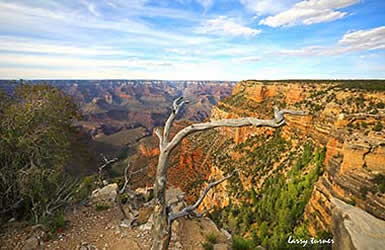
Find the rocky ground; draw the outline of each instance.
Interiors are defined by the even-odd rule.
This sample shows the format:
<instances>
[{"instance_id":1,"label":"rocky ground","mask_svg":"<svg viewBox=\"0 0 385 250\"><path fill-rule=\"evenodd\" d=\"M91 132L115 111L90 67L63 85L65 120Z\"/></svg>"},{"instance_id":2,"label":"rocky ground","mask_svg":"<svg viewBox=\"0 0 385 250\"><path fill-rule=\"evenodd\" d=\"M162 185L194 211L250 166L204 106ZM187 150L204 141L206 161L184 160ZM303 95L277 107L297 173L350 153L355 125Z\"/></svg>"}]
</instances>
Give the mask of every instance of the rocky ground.
<instances>
[{"instance_id":1,"label":"rocky ground","mask_svg":"<svg viewBox=\"0 0 385 250\"><path fill-rule=\"evenodd\" d=\"M147 223L131 229L122 219L122 215L118 207L114 206L105 210L97 211L94 206L80 206L67 212L65 216L68 221L68 226L63 230L59 230L59 232L48 240L42 226L31 226L18 222L12 222L7 224L0 232L0 249L8 250L23 249L21 250L44 249L49 249L104 250L113 250L128 249L132 250L141 249L150 249L152 240L151 235L151 224ZM217 244L215 244L215 249L229 249L231 235L226 234L226 232L220 231L212 221L206 218L198 219L181 219L173 223L173 233L169 249L179 250L184 249L191 250L202 249L202 243L206 241L206 237L209 233L213 233L217 235Z\"/></svg>"}]
</instances>

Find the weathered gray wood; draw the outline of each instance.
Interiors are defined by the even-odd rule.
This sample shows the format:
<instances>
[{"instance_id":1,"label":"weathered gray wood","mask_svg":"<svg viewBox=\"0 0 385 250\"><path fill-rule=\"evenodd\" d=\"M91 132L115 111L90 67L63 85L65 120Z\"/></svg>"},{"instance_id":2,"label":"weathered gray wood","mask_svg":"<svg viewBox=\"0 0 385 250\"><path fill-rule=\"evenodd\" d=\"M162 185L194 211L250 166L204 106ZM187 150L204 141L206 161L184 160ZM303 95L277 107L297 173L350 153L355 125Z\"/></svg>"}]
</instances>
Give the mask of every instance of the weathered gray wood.
<instances>
[{"instance_id":1,"label":"weathered gray wood","mask_svg":"<svg viewBox=\"0 0 385 250\"><path fill-rule=\"evenodd\" d=\"M118 158L114 158L110 160L109 160L102 154L101 153L102 158L103 156L104 164L102 165L98 168L99 172L98 172L99 174L99 178L100 186L103 186L103 170L108 166L109 166L114 163L118 161Z\"/></svg>"},{"instance_id":2,"label":"weathered gray wood","mask_svg":"<svg viewBox=\"0 0 385 250\"><path fill-rule=\"evenodd\" d=\"M171 236L171 224L176 219L186 215L195 213L195 209L200 205L210 188L218 184L231 177L231 175L223 178L208 185L202 195L194 205L187 207L178 213L174 214L170 214L170 210L166 203L165 196L167 185L168 157L172 151L186 136L195 132L206 130L219 127L241 127L245 126L268 127L277 128L285 124L285 114L298 115L304 115L305 113L301 111L281 110L274 108L274 119L268 120L264 120L251 117L232 119L215 120L209 122L194 124L187 127L181 130L170 140L170 131L173 123L184 104L189 103L181 97L176 99L173 103L172 111L165 124L163 134L156 128L154 132L159 139L159 145L160 151L154 185L154 199L155 205L153 215L153 226L152 230L153 234L152 250L167 250Z\"/></svg>"},{"instance_id":3,"label":"weathered gray wood","mask_svg":"<svg viewBox=\"0 0 385 250\"><path fill-rule=\"evenodd\" d=\"M130 200L128 202L128 207L130 211L133 215L138 213L137 209L137 205L135 201L137 198L137 193L131 190L129 186L129 182L130 182L132 176L143 171L147 169L147 167L142 168L136 171L132 171L132 166L128 163L126 169L125 167L124 174L125 182L122 188L119 191L119 187L117 187L117 191L118 195L117 196L117 200L118 206L123 215L124 219L128 219L128 217L125 211L124 211L122 202L121 197L122 194L127 193Z\"/></svg>"},{"instance_id":4,"label":"weathered gray wood","mask_svg":"<svg viewBox=\"0 0 385 250\"><path fill-rule=\"evenodd\" d=\"M206 187L202 194L197 201L193 205L186 207L179 212L177 213L170 213L168 218L169 226L171 226L172 222L177 219L188 215L192 215L199 206L203 201L203 200L211 188L223 182L233 176L232 173L231 175L224 177L221 179L211 183Z\"/></svg>"}]
</instances>

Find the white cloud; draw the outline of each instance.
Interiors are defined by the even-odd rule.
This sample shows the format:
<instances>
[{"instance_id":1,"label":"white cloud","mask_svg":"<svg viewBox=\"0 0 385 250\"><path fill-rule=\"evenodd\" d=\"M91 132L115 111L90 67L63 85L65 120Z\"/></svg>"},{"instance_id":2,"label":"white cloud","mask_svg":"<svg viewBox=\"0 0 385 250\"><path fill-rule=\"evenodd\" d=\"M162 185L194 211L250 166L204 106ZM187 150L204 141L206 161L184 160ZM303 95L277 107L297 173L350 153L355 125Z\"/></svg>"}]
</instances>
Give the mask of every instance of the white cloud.
<instances>
[{"instance_id":1,"label":"white cloud","mask_svg":"<svg viewBox=\"0 0 385 250\"><path fill-rule=\"evenodd\" d=\"M115 49L111 47L101 46L77 46L53 43L48 41L42 40L37 40L5 36L0 36L0 51L6 51L30 53L36 53L59 54L65 55L88 56L100 56L119 55L128 54L120 49Z\"/></svg>"},{"instance_id":2,"label":"white cloud","mask_svg":"<svg viewBox=\"0 0 385 250\"><path fill-rule=\"evenodd\" d=\"M196 0L204 9L206 11L210 8L211 8L214 3L214 0Z\"/></svg>"},{"instance_id":3,"label":"white cloud","mask_svg":"<svg viewBox=\"0 0 385 250\"><path fill-rule=\"evenodd\" d=\"M0 79L152 79L175 80L240 80L241 75L245 75L234 70L230 70L231 66L215 60L209 61L202 61L194 63L189 63L183 62L172 65L156 62L153 66L151 62L146 62L147 68L103 67L104 64L98 63L91 70L87 67L60 67L56 68L30 67L21 66L13 67L0 67ZM59 61L52 59L52 64ZM63 64L70 64L69 60ZM131 65L135 65L134 61Z\"/></svg>"},{"instance_id":4,"label":"white cloud","mask_svg":"<svg viewBox=\"0 0 385 250\"><path fill-rule=\"evenodd\" d=\"M166 48L165 51L171 54L175 54L181 56L183 56L185 59L185 56L192 56L201 55L202 53L200 49L196 48L193 48L189 47L187 48Z\"/></svg>"},{"instance_id":5,"label":"white cloud","mask_svg":"<svg viewBox=\"0 0 385 250\"><path fill-rule=\"evenodd\" d=\"M347 33L342 38L339 42L339 45L349 47L355 50L366 50L385 49L385 26L381 26L379 27L367 30L360 30Z\"/></svg>"},{"instance_id":6,"label":"white cloud","mask_svg":"<svg viewBox=\"0 0 385 250\"><path fill-rule=\"evenodd\" d=\"M348 14L347 12L343 12L335 10L350 6L359 2L359 0L307 0L309 1L304 0L296 4L289 9L279 13L276 15L267 17L258 23L266 25L273 27L288 26L303 24L308 25L317 23L328 22L342 18Z\"/></svg>"},{"instance_id":7,"label":"white cloud","mask_svg":"<svg viewBox=\"0 0 385 250\"><path fill-rule=\"evenodd\" d=\"M163 44L203 44L211 41L213 39L207 37L177 33L173 31L163 31L154 28L146 22L138 18L124 18L119 15L106 19L94 17L95 16L85 15L80 11L74 11L63 6L57 9L52 9L40 7L39 8L28 5L16 3L6 3L0 2L0 30L6 33L22 33L33 34L39 37L43 35L46 37L53 37L57 36L59 39L72 41L87 40L93 43L100 41L106 43L109 41L115 44L117 40L123 40L123 36L129 42L142 45L145 43L159 46ZM106 36L101 39L94 39L89 33L90 31L95 32L103 32L99 37L103 36L105 31L114 32L120 32L119 36ZM161 9L159 15L169 15L174 17L174 13L164 13ZM113 4L117 5L127 3L128 1L121 3L115 0ZM151 8L148 12L154 14Z\"/></svg>"},{"instance_id":8,"label":"white cloud","mask_svg":"<svg viewBox=\"0 0 385 250\"><path fill-rule=\"evenodd\" d=\"M371 29L354 31L346 33L339 41L338 43L333 46L325 47L327 46L311 46L299 49L287 50L282 50L278 53L282 55L301 56L332 56L339 55L351 52L367 51L374 50L385 49L385 26L381 26Z\"/></svg>"},{"instance_id":9,"label":"white cloud","mask_svg":"<svg viewBox=\"0 0 385 250\"><path fill-rule=\"evenodd\" d=\"M170 49L165 49L166 52L179 55L184 56L189 55L191 52L190 51L186 49L176 48L168 48Z\"/></svg>"},{"instance_id":10,"label":"white cloud","mask_svg":"<svg viewBox=\"0 0 385 250\"><path fill-rule=\"evenodd\" d=\"M1 17L3 17L10 12L11 12L11 14L21 15L34 17L45 17L51 19L58 20L62 20L66 18L67 17L71 17L73 16L68 16L62 12L58 12L46 9L47 8L33 7L29 6L20 4L0 2L0 9L2 13ZM7 19L1 18L2 21Z\"/></svg>"},{"instance_id":11,"label":"white cloud","mask_svg":"<svg viewBox=\"0 0 385 250\"><path fill-rule=\"evenodd\" d=\"M115 9L119 8L118 7L116 4L110 1L107 1L106 4Z\"/></svg>"},{"instance_id":12,"label":"white cloud","mask_svg":"<svg viewBox=\"0 0 385 250\"><path fill-rule=\"evenodd\" d=\"M294 1L292 0L279 0L281 1L273 0L240 0L240 3L245 6L247 10L254 12L258 15L270 14L274 14L279 12L282 11L288 7L287 5Z\"/></svg>"},{"instance_id":13,"label":"white cloud","mask_svg":"<svg viewBox=\"0 0 385 250\"><path fill-rule=\"evenodd\" d=\"M89 69L95 70L117 68L148 68L165 67L172 66L172 62L164 60L149 60L139 59L131 57L126 59L96 59L86 58L67 56L53 56L31 55L9 53L5 54L2 54L0 58L0 65L23 65L29 67L34 67L49 68L54 67L58 68L75 69L81 67L81 68L91 70Z\"/></svg>"},{"instance_id":14,"label":"white cloud","mask_svg":"<svg viewBox=\"0 0 385 250\"><path fill-rule=\"evenodd\" d=\"M92 3L89 2L85 0L82 0L81 2L87 9L91 14L97 17L101 16L101 14L96 10L96 6ZM109 4L111 4L110 2Z\"/></svg>"},{"instance_id":15,"label":"white cloud","mask_svg":"<svg viewBox=\"0 0 385 250\"><path fill-rule=\"evenodd\" d=\"M235 63L243 64L246 63L253 63L258 62L262 60L262 57L260 56L248 56L244 57L234 58L232 61Z\"/></svg>"},{"instance_id":16,"label":"white cloud","mask_svg":"<svg viewBox=\"0 0 385 250\"><path fill-rule=\"evenodd\" d=\"M261 31L261 30L250 28L241 24L237 23L236 21L231 18L224 16L219 16L219 17L205 21L197 30L198 33L209 34L221 35L242 36L255 36L262 32Z\"/></svg>"}]
</instances>

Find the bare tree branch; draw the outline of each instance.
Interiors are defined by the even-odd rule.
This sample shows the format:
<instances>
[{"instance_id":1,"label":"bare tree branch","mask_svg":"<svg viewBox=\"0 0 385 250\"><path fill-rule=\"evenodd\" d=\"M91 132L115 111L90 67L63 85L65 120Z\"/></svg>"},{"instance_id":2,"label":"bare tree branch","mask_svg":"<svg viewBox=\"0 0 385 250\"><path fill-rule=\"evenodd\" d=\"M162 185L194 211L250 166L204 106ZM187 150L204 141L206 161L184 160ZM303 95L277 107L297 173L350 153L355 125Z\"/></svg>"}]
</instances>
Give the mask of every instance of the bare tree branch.
<instances>
[{"instance_id":1,"label":"bare tree branch","mask_svg":"<svg viewBox=\"0 0 385 250\"><path fill-rule=\"evenodd\" d=\"M101 153L101 157L102 156L104 161L107 162L108 160L105 156L105 155Z\"/></svg>"},{"instance_id":2,"label":"bare tree branch","mask_svg":"<svg viewBox=\"0 0 385 250\"><path fill-rule=\"evenodd\" d=\"M21 197L19 200L12 205L7 208L0 211L0 214L4 214L18 207L20 203L24 201L23 197L22 199Z\"/></svg>"},{"instance_id":3,"label":"bare tree branch","mask_svg":"<svg viewBox=\"0 0 385 250\"><path fill-rule=\"evenodd\" d=\"M173 103L172 111L167 121L166 122L163 133L163 139L165 143L167 143L169 138L170 129L176 117L181 109L183 105L189 103L189 101L187 100L182 100L185 98L181 97L178 97L180 98L175 99Z\"/></svg>"},{"instance_id":4,"label":"bare tree branch","mask_svg":"<svg viewBox=\"0 0 385 250\"><path fill-rule=\"evenodd\" d=\"M175 220L181 217L189 215L195 215L194 213L195 211L194 210L198 208L209 191L210 189L223 182L233 176L233 174L231 174L221 179L211 183L207 186L198 200L194 204L183 209L179 212L177 213L173 213L169 214L168 218L169 224L171 227L171 223Z\"/></svg>"},{"instance_id":5,"label":"bare tree branch","mask_svg":"<svg viewBox=\"0 0 385 250\"><path fill-rule=\"evenodd\" d=\"M122 188L119 192L121 194L122 194L126 191L127 187L128 184L131 179L132 176L141 172L147 169L149 166L144 167L136 171L132 172L131 170L132 168L130 164L128 162L128 164L124 171L125 182ZM129 191L127 192L132 192L133 194L133 191Z\"/></svg>"},{"instance_id":6,"label":"bare tree branch","mask_svg":"<svg viewBox=\"0 0 385 250\"><path fill-rule=\"evenodd\" d=\"M109 160L102 154L101 154L103 158L103 160L106 162L101 166L99 167L99 171L101 171L106 167L115 162L118 161L118 157L117 159L116 157L110 160Z\"/></svg>"},{"instance_id":7,"label":"bare tree branch","mask_svg":"<svg viewBox=\"0 0 385 250\"><path fill-rule=\"evenodd\" d=\"M179 143L183 138L190 134L194 132L206 130L219 127L237 127L250 126L250 125L258 127L269 127L276 128L281 126L285 124L284 114L299 115L304 115L304 112L300 111L283 110L279 111L278 110L274 112L275 114L275 118L270 120L266 120L250 117L234 119L228 119L216 120L208 122L203 123L193 124L183 129L176 134L169 144L168 143L165 149L167 151L172 151Z\"/></svg>"},{"instance_id":8,"label":"bare tree branch","mask_svg":"<svg viewBox=\"0 0 385 250\"><path fill-rule=\"evenodd\" d=\"M285 114L298 115L305 115L306 113L302 111L296 111L284 109L283 110L279 110L277 106L274 106L274 120L278 123L279 123L285 120L284 116Z\"/></svg>"},{"instance_id":9,"label":"bare tree branch","mask_svg":"<svg viewBox=\"0 0 385 250\"><path fill-rule=\"evenodd\" d=\"M167 204L165 196L167 186L168 158L173 149L188 135L192 133L219 127L240 127L247 126L266 127L277 128L285 124L285 114L296 115L304 115L305 113L301 111L281 110L274 106L274 118L269 120L259 119L252 117L247 117L235 119L230 119L216 120L203 123L193 124L179 131L171 140L169 139L171 127L179 111L186 102L181 96L173 102L172 112L166 122L163 132L163 136L158 132L154 131L160 139L160 150L154 186L155 205L154 209L153 218L154 222L153 227L153 241L151 249L156 250L162 249L163 250L167 249L171 238L171 225L174 220L183 216L196 214L194 210L200 205L210 188L218 184L231 177L230 175L208 185L202 195L194 205L187 207L176 213L171 213L171 204Z\"/></svg>"},{"instance_id":10,"label":"bare tree branch","mask_svg":"<svg viewBox=\"0 0 385 250\"><path fill-rule=\"evenodd\" d=\"M129 198L133 201L137 198L137 193L133 191L129 188L129 183L131 179L132 176L143 171L144 170L148 168L148 166L133 172L131 171L132 167L131 167L130 163L128 163L126 169L125 167L124 174L125 182L123 186L120 190L117 187L117 193L118 193L117 197L117 201L119 208L122 213L124 218L128 220L128 217L123 207L121 196L123 193L127 193ZM138 215L138 211L136 210L137 204L134 202L128 202L128 207L130 211L134 216L134 217Z\"/></svg>"},{"instance_id":11,"label":"bare tree branch","mask_svg":"<svg viewBox=\"0 0 385 250\"><path fill-rule=\"evenodd\" d=\"M116 157L110 160L108 160L102 153L101 156L102 156L105 163L101 166L98 168L99 172L99 182L100 180L102 186L103 182L103 179L102 172L104 169L105 168L110 165L116 162L117 160L118 162L118 158L116 158Z\"/></svg>"},{"instance_id":12,"label":"bare tree branch","mask_svg":"<svg viewBox=\"0 0 385 250\"><path fill-rule=\"evenodd\" d=\"M163 145L163 137L159 128L155 128L154 131L154 132L157 136L159 139L159 144L161 148Z\"/></svg>"},{"instance_id":13,"label":"bare tree branch","mask_svg":"<svg viewBox=\"0 0 385 250\"><path fill-rule=\"evenodd\" d=\"M122 188L118 193L121 194L123 194L125 191L128 184L130 178L127 176L128 172L128 169L129 171L131 167L129 163L128 162L128 166L125 168L124 172L125 182ZM131 175L130 176L131 178Z\"/></svg>"}]
</instances>

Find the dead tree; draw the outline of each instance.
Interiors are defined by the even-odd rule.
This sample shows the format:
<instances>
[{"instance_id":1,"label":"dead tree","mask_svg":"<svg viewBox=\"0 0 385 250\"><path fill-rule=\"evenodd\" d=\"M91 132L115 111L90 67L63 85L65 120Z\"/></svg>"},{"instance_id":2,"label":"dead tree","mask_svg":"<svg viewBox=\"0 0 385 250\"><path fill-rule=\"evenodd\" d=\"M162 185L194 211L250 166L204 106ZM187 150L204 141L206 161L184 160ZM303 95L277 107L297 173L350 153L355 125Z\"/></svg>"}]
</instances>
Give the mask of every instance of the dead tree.
<instances>
[{"instance_id":1,"label":"dead tree","mask_svg":"<svg viewBox=\"0 0 385 250\"><path fill-rule=\"evenodd\" d=\"M171 212L171 207L174 203L168 204L167 212L168 210L168 227L169 225L168 231L171 232L171 230L172 222L179 218L191 215L195 217L201 217L201 213L200 215L197 211L195 211L203 201L203 200L211 188L212 188L228 179L234 175L232 174L229 175L211 183L205 188L203 192L199 198L193 205L185 207L181 211L174 213ZM182 201L180 200L182 199L178 199L175 203Z\"/></svg>"},{"instance_id":2,"label":"dead tree","mask_svg":"<svg viewBox=\"0 0 385 250\"><path fill-rule=\"evenodd\" d=\"M229 178L229 176L210 184L196 203L192 206L183 209L180 213L174 214L169 213L169 208L166 202L165 197L167 182L168 163L169 155L178 144L187 136L195 132L221 127L241 127L245 126L268 127L277 128L285 125L285 114L298 115L304 115L303 111L279 110L275 106L274 111L274 118L270 120L265 120L249 117L234 119L215 120L203 123L193 124L181 130L170 140L170 130L173 123L184 104L189 103L181 97L174 100L172 107L172 111L166 122L162 133L158 128L154 131L159 139L159 146L160 150L154 186L154 191L155 205L153 215L153 235L152 250L167 250L171 236L171 225L174 220L185 215L190 214L197 208L204 198L210 188L220 183Z\"/></svg>"},{"instance_id":3,"label":"dead tree","mask_svg":"<svg viewBox=\"0 0 385 250\"><path fill-rule=\"evenodd\" d=\"M98 169L99 185L102 187L104 183L103 182L104 180L103 175L103 171L105 168L118 161L118 158L114 158L110 160L108 160L102 153L101 155L103 158L104 162Z\"/></svg>"},{"instance_id":4,"label":"dead tree","mask_svg":"<svg viewBox=\"0 0 385 250\"><path fill-rule=\"evenodd\" d=\"M133 219L129 222L130 226L135 222L136 218L138 215L137 193L134 192L130 187L130 183L132 176L141 172L147 169L149 167L145 167L135 171L132 171L132 168L129 162L128 164L124 171L124 175L125 181L123 186L121 189L117 188L117 200L118 206L120 210L122 213L124 219L130 219L127 215L123 207L121 195L126 194L127 194L128 200L129 200L127 205L128 205L129 210L132 215Z\"/></svg>"}]
</instances>

